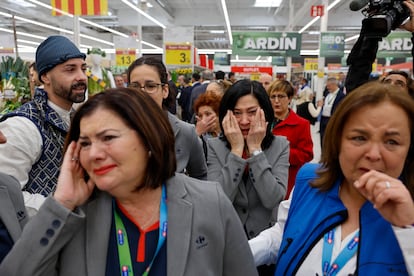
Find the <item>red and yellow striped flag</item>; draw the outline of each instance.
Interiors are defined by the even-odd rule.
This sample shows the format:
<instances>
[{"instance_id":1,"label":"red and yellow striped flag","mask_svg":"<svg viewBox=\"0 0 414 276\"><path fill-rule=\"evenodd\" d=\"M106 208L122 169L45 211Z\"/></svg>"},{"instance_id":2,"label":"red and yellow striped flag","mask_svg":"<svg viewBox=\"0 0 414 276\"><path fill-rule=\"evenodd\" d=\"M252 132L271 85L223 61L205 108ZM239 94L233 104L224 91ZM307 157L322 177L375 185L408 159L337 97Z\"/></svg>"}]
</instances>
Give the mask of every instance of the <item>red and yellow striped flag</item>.
<instances>
[{"instance_id":1,"label":"red and yellow striped flag","mask_svg":"<svg viewBox=\"0 0 414 276\"><path fill-rule=\"evenodd\" d=\"M52 7L74 15L88 16L107 15L108 13L108 0L51 0L51 5ZM52 10L52 16L59 16L63 14L56 10Z\"/></svg>"}]
</instances>

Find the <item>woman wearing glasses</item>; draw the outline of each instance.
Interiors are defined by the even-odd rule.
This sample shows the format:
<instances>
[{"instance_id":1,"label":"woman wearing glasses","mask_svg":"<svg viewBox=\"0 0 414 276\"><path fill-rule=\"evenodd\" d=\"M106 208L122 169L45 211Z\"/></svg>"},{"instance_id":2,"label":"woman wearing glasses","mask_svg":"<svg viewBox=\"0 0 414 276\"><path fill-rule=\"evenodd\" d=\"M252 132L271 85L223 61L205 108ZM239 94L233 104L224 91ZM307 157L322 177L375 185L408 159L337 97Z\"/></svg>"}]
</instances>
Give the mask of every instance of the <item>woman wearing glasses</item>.
<instances>
[{"instance_id":1,"label":"woman wearing glasses","mask_svg":"<svg viewBox=\"0 0 414 276\"><path fill-rule=\"evenodd\" d=\"M205 180L207 176L207 169L201 140L196 134L194 126L180 120L175 116L167 111L167 107L169 106L169 102L174 100L173 97L169 97L169 91L167 71L165 65L158 59L150 57L141 57L133 62L127 70L129 87L138 89L141 92L148 93L165 112L173 129L175 138L175 147L177 162L177 172L185 173L192 177Z\"/></svg>"},{"instance_id":2,"label":"woman wearing glasses","mask_svg":"<svg viewBox=\"0 0 414 276\"><path fill-rule=\"evenodd\" d=\"M275 222L278 205L285 196L287 183L289 150L288 141L283 137L275 137L271 131L271 124L273 120L273 111L268 97L264 88L259 82L247 80L240 80L232 85L222 98L219 109L219 119L222 136L208 140L207 160L208 168L208 179L218 181L223 187L224 191L233 203L249 239L253 238L261 231L271 226ZM272 269L265 266L259 268L260 275L269 275L267 269Z\"/></svg>"},{"instance_id":3,"label":"woman wearing glasses","mask_svg":"<svg viewBox=\"0 0 414 276\"><path fill-rule=\"evenodd\" d=\"M272 127L273 134L283 136L285 136L290 143L289 165L289 177L286 198L288 198L294 185L297 173L301 166L313 159L313 144L310 131L310 123L305 119L297 115L293 110L288 107L294 95L294 88L288 81L282 80L275 80L269 87L267 91L271 101L274 113L274 121Z\"/></svg>"}]
</instances>

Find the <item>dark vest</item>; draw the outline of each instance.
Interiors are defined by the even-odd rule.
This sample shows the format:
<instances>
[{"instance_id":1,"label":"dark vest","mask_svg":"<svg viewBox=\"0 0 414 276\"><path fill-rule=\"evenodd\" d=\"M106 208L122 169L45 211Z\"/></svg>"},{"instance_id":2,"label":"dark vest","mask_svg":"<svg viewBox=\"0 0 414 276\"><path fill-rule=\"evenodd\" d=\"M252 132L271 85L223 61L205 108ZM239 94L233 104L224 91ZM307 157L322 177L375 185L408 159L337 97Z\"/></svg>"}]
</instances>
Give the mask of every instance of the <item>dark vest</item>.
<instances>
[{"instance_id":1,"label":"dark vest","mask_svg":"<svg viewBox=\"0 0 414 276\"><path fill-rule=\"evenodd\" d=\"M23 190L33 194L38 193L47 196L54 191L56 186L61 164L63 159L63 147L68 128L57 112L47 105L47 94L44 90L38 89L33 100L23 105L14 111L4 115L0 120L3 121L10 117L17 116L22 116L31 120L37 127L42 137L43 145L40 158L32 167L29 173L29 179Z\"/></svg>"},{"instance_id":2,"label":"dark vest","mask_svg":"<svg viewBox=\"0 0 414 276\"><path fill-rule=\"evenodd\" d=\"M296 111L297 115L298 115L303 118L307 119L313 126L317 120L317 118L312 117L312 116L309 111L308 106L308 104L311 102L305 102L301 104L296 106Z\"/></svg>"}]
</instances>

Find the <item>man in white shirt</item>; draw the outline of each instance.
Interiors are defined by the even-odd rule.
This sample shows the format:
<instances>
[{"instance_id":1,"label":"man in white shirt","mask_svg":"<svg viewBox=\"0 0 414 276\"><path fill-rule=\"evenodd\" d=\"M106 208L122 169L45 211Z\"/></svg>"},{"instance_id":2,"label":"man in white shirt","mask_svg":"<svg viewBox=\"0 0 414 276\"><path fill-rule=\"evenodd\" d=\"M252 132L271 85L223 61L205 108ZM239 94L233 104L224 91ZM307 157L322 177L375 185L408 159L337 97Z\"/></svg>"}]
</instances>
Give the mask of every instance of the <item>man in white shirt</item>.
<instances>
[{"instance_id":1,"label":"man in white shirt","mask_svg":"<svg viewBox=\"0 0 414 276\"><path fill-rule=\"evenodd\" d=\"M332 77L327 80L326 88L327 92L324 99L324 104L322 108L321 118L320 123L320 133L321 149L323 145L323 140L326 127L330 118L333 114L336 108L340 102L345 96L343 92L339 87L337 79Z\"/></svg>"},{"instance_id":2,"label":"man in white shirt","mask_svg":"<svg viewBox=\"0 0 414 276\"><path fill-rule=\"evenodd\" d=\"M87 84L85 56L68 38L61 36L50 36L38 46L36 53L36 65L40 81L44 84L44 89L37 88L34 99L16 110L3 116L0 120L0 129L7 138L7 143L0 145L0 171L16 178L20 183L25 203L30 215L36 213L46 197L54 191L61 163L63 158L62 153L64 142L70 123L70 115L73 103L80 103L84 101Z\"/></svg>"}]
</instances>

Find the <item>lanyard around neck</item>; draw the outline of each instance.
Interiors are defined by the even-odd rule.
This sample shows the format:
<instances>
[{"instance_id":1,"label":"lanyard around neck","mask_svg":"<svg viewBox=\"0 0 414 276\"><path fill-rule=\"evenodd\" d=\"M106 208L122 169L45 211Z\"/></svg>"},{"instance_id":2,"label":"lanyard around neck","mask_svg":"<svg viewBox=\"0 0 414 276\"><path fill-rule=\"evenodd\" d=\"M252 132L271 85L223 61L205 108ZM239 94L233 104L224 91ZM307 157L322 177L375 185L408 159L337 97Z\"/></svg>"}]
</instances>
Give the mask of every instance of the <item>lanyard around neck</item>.
<instances>
[{"instance_id":1,"label":"lanyard around neck","mask_svg":"<svg viewBox=\"0 0 414 276\"><path fill-rule=\"evenodd\" d=\"M346 247L342 249L342 250L333 262L331 262L332 255L334 242L334 238L335 232L334 230L330 230L324 237L322 263L322 271L324 276L336 275L352 257L356 252L358 247L359 239L359 229L355 234L349 242Z\"/></svg>"},{"instance_id":2,"label":"lanyard around neck","mask_svg":"<svg viewBox=\"0 0 414 276\"><path fill-rule=\"evenodd\" d=\"M134 275L131 256L127 233L127 232L120 216L116 210L115 205L113 207L114 212L116 236L119 259L120 269L120 276L132 276ZM160 205L160 211L159 232L157 248L155 253L150 263L142 275L147 276L155 259L161 248L166 239L167 233L167 207L166 188L164 183L162 186L162 195Z\"/></svg>"}]
</instances>

